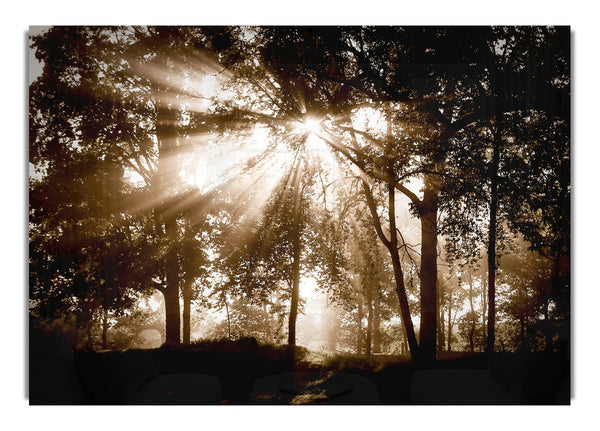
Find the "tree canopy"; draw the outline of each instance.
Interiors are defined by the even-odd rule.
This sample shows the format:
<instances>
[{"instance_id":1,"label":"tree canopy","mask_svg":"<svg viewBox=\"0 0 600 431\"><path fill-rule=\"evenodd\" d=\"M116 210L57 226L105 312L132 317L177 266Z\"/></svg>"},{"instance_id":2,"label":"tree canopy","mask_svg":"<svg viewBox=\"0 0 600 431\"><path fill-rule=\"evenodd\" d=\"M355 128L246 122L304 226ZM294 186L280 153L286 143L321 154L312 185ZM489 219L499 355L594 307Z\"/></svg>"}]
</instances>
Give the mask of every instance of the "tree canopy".
<instances>
[{"instance_id":1,"label":"tree canopy","mask_svg":"<svg viewBox=\"0 0 600 431\"><path fill-rule=\"evenodd\" d=\"M384 324L400 318L403 330L394 336L407 345L413 360L434 361L442 333L452 337L452 308L472 351L476 332L494 348L495 317L495 273L499 273L502 319L519 320L523 325L568 315L570 259L570 33L567 27L418 27L414 26L214 27L54 27L32 39L32 48L44 71L30 86L30 312L46 318L77 315L82 327L92 328L102 311L106 321L135 308L135 298L157 291L163 295L167 344L190 343L194 304L202 310L204 290L227 307L228 323L261 318L266 309L288 310L288 344L296 344L296 315L302 312L301 283L306 279L318 280L319 290L347 311L356 310L354 321L369 353L380 348ZM461 282L457 274L479 264L487 257L487 295L480 276ZM534 268L538 258L547 260L552 271L530 277L510 265ZM541 295L531 307L512 295L534 285ZM517 243L536 256L502 261ZM456 272L446 279L442 271L446 264ZM487 314L488 330L478 324ZM229 304L238 315L229 317Z\"/></svg>"}]
</instances>

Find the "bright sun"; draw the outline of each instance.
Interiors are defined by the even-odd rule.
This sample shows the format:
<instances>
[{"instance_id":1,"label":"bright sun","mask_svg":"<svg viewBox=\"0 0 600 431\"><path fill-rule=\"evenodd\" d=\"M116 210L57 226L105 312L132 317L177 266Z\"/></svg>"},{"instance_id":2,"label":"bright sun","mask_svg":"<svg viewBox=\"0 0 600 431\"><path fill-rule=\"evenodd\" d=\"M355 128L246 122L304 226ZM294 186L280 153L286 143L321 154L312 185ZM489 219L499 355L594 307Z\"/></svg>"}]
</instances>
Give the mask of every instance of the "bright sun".
<instances>
[{"instance_id":1,"label":"bright sun","mask_svg":"<svg viewBox=\"0 0 600 431\"><path fill-rule=\"evenodd\" d=\"M297 129L301 134L306 135L306 151L313 154L319 154L322 158L325 154L329 154L331 150L328 146L323 137L324 131L321 119L315 117L307 116L297 123Z\"/></svg>"},{"instance_id":2,"label":"bright sun","mask_svg":"<svg viewBox=\"0 0 600 431\"><path fill-rule=\"evenodd\" d=\"M309 133L317 134L319 133L321 129L321 125L320 121L314 118L306 118L302 123L302 128Z\"/></svg>"},{"instance_id":3,"label":"bright sun","mask_svg":"<svg viewBox=\"0 0 600 431\"><path fill-rule=\"evenodd\" d=\"M317 118L310 116L306 116L297 122L295 127L299 132L308 134L312 134L317 135L322 132L321 120Z\"/></svg>"}]
</instances>

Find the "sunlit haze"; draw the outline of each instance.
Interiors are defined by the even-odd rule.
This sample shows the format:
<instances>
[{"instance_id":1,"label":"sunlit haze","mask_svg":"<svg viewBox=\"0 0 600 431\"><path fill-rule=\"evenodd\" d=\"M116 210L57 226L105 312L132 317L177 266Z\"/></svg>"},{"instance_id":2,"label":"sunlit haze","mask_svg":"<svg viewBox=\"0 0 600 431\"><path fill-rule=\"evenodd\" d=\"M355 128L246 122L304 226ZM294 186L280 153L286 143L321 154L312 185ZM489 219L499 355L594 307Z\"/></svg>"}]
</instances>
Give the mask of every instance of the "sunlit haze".
<instances>
[{"instance_id":1,"label":"sunlit haze","mask_svg":"<svg viewBox=\"0 0 600 431\"><path fill-rule=\"evenodd\" d=\"M30 344L33 403L86 404L474 404L568 403L570 330L570 117L570 32L568 27L230 26L126 26L104 27L64 26L31 28L29 106L29 314L33 336ZM534 389L505 379L526 353L539 372L530 381L549 383ZM64 352L74 368L72 393L47 377Z\"/></svg>"}]
</instances>

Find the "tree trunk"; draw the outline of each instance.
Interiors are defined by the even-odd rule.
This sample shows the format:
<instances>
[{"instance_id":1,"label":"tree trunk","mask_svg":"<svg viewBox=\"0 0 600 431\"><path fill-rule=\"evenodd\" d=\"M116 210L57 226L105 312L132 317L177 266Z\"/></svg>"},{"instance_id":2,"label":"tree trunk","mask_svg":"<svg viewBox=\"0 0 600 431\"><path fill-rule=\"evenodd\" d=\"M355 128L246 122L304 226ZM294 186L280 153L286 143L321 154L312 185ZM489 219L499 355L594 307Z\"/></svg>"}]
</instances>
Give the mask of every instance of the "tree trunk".
<instances>
[{"instance_id":1,"label":"tree trunk","mask_svg":"<svg viewBox=\"0 0 600 431\"><path fill-rule=\"evenodd\" d=\"M166 289L164 293L166 319L165 323L166 343L168 345L178 345L181 341L180 337L181 327L179 294L178 290L172 289Z\"/></svg>"},{"instance_id":2,"label":"tree trunk","mask_svg":"<svg viewBox=\"0 0 600 431\"><path fill-rule=\"evenodd\" d=\"M487 344L486 317L487 301L487 297L486 293L487 291L487 287L485 281L486 280L484 276L482 276L482 322L481 320L482 326L482 337L484 345L485 347Z\"/></svg>"},{"instance_id":3,"label":"tree trunk","mask_svg":"<svg viewBox=\"0 0 600 431\"><path fill-rule=\"evenodd\" d=\"M494 350L495 338L495 282L496 260L496 230L498 195L498 175L500 152L500 125L497 117L492 160L490 171L490 191L491 195L490 202L489 230L488 249L488 321L487 330L488 334L487 341L487 353L491 356Z\"/></svg>"},{"instance_id":4,"label":"tree trunk","mask_svg":"<svg viewBox=\"0 0 600 431\"><path fill-rule=\"evenodd\" d=\"M381 353L381 300L378 292L375 292L374 304L373 311L373 353Z\"/></svg>"},{"instance_id":5,"label":"tree trunk","mask_svg":"<svg viewBox=\"0 0 600 431\"><path fill-rule=\"evenodd\" d=\"M438 300L438 312L439 316L438 323L438 351L441 351L445 349L445 334L443 306L444 303L443 298L443 289L438 286L438 290L437 294Z\"/></svg>"},{"instance_id":6,"label":"tree trunk","mask_svg":"<svg viewBox=\"0 0 600 431\"><path fill-rule=\"evenodd\" d=\"M167 345L175 345L180 344L181 340L179 293L179 259L176 245L179 239L175 212L167 206L177 174L177 167L176 154L177 144L175 134L175 114L170 108L158 107L157 112L156 132L159 144L158 176L156 185L158 193L160 219L164 227L164 235L167 242L167 250L164 262L164 270L166 281L165 289L163 293L165 298L165 328Z\"/></svg>"},{"instance_id":7,"label":"tree trunk","mask_svg":"<svg viewBox=\"0 0 600 431\"><path fill-rule=\"evenodd\" d=\"M224 295L224 301L225 305L227 322L228 334L228 340L231 341L231 323L229 310L227 297L228 296Z\"/></svg>"},{"instance_id":8,"label":"tree trunk","mask_svg":"<svg viewBox=\"0 0 600 431\"><path fill-rule=\"evenodd\" d=\"M421 313L420 336L420 356L423 361L434 362L436 357L437 302L437 231L438 193L434 184L426 177L424 183L424 193L422 202L421 223L422 238L420 274L421 278Z\"/></svg>"},{"instance_id":9,"label":"tree trunk","mask_svg":"<svg viewBox=\"0 0 600 431\"><path fill-rule=\"evenodd\" d=\"M471 318L469 336L469 341L470 351L474 353L474 345L475 323L476 323L474 306L473 299L473 282L472 275L473 274L469 273L469 301L471 314Z\"/></svg>"},{"instance_id":10,"label":"tree trunk","mask_svg":"<svg viewBox=\"0 0 600 431\"><path fill-rule=\"evenodd\" d=\"M365 354L370 356L372 352L372 344L371 346L372 341L373 321L373 308L371 290L370 285L367 289L367 308L368 306L367 315L367 328L366 339Z\"/></svg>"},{"instance_id":11,"label":"tree trunk","mask_svg":"<svg viewBox=\"0 0 600 431\"><path fill-rule=\"evenodd\" d=\"M452 351L451 339L452 341L452 308L451 297L448 303L448 320L447 343L447 347L448 353Z\"/></svg>"},{"instance_id":12,"label":"tree trunk","mask_svg":"<svg viewBox=\"0 0 600 431\"><path fill-rule=\"evenodd\" d=\"M402 356L410 352L409 351L407 344L406 337L406 330L403 328L400 333L399 337L400 341L400 349L401 349L400 353Z\"/></svg>"},{"instance_id":13,"label":"tree trunk","mask_svg":"<svg viewBox=\"0 0 600 431\"><path fill-rule=\"evenodd\" d=\"M395 201L395 186L388 183L388 215L390 222L390 241L386 243L391 256L396 284L396 292L399 299L402 319L406 332L406 337L413 361L420 361L419 346L416 337L412 320L410 315L410 311L399 254L398 249L398 240L396 224Z\"/></svg>"},{"instance_id":14,"label":"tree trunk","mask_svg":"<svg viewBox=\"0 0 600 431\"><path fill-rule=\"evenodd\" d=\"M331 323L332 325L327 333L327 349L332 352L335 352L337 347L337 336L340 330L340 326L338 321L337 316L334 316Z\"/></svg>"},{"instance_id":15,"label":"tree trunk","mask_svg":"<svg viewBox=\"0 0 600 431\"><path fill-rule=\"evenodd\" d=\"M391 234L390 239L386 244L390 253L393 267L396 286L396 291L399 301L402 321L405 328L407 341L413 361L420 360L419 347L416 337L412 320L410 316L410 310L404 282L404 278L398 250L398 242L396 229L395 212L395 187L392 185L388 185L388 210L390 222L390 230Z\"/></svg>"},{"instance_id":16,"label":"tree trunk","mask_svg":"<svg viewBox=\"0 0 600 431\"><path fill-rule=\"evenodd\" d=\"M165 222L166 234L169 241L169 248L166 255L165 262L166 286L164 297L165 297L165 323L166 341L167 345L178 345L181 341L181 324L179 294L179 265L177 253L177 248L174 243L177 239L177 229L175 221L171 219Z\"/></svg>"},{"instance_id":17,"label":"tree trunk","mask_svg":"<svg viewBox=\"0 0 600 431\"><path fill-rule=\"evenodd\" d=\"M400 260L397 250L395 253L391 252L392 261L396 284L396 291L399 301L401 312L401 316L411 356L414 360L418 358L419 348L414 330L414 327L410 315L410 311L404 283L403 274L401 267Z\"/></svg>"},{"instance_id":18,"label":"tree trunk","mask_svg":"<svg viewBox=\"0 0 600 431\"><path fill-rule=\"evenodd\" d=\"M191 312L192 292L192 288L193 284L190 280L186 280L184 284L183 293L183 338L182 342L186 345L189 345L191 341Z\"/></svg>"},{"instance_id":19,"label":"tree trunk","mask_svg":"<svg viewBox=\"0 0 600 431\"><path fill-rule=\"evenodd\" d=\"M107 310L103 308L102 311L102 349L107 349L108 345L107 341L108 325L108 312Z\"/></svg>"},{"instance_id":20,"label":"tree trunk","mask_svg":"<svg viewBox=\"0 0 600 431\"><path fill-rule=\"evenodd\" d=\"M276 325L275 334L276 344L283 344L285 338L285 334L284 329L286 316L284 311L282 311L284 308L282 304L282 300L280 295L276 293L275 303L277 310L279 310L276 314L276 320L277 318ZM229 311L227 311L228 317L228 324L229 322Z\"/></svg>"},{"instance_id":21,"label":"tree trunk","mask_svg":"<svg viewBox=\"0 0 600 431\"><path fill-rule=\"evenodd\" d=\"M395 198L395 182L387 181L388 193L388 215L389 223L390 237L388 240L383 231L375 203L369 186L363 178L363 189L372 218L375 229L379 237L389 251L394 271L395 287L399 302L401 313L402 322L404 326L412 360L419 361L419 348L410 314L410 310L398 250L398 237L396 225ZM388 118L387 127L388 144L391 145L392 137L391 122ZM387 174L390 179L394 178L393 166L390 160Z\"/></svg>"},{"instance_id":22,"label":"tree trunk","mask_svg":"<svg viewBox=\"0 0 600 431\"><path fill-rule=\"evenodd\" d=\"M356 354L362 354L363 350L363 342L362 344L363 338L362 330L363 308L363 297L362 293L360 289L358 289L358 293L357 298L358 299L357 306L357 321L356 344Z\"/></svg>"},{"instance_id":23,"label":"tree trunk","mask_svg":"<svg viewBox=\"0 0 600 431\"><path fill-rule=\"evenodd\" d=\"M293 272L290 313L289 317L288 336L288 345L296 345L296 322L298 313L300 274L300 260L301 250L300 227L301 195L299 185L299 178L294 180L295 193L294 206L294 214L292 238L292 272ZM299 174L295 172L297 178Z\"/></svg>"},{"instance_id":24,"label":"tree trunk","mask_svg":"<svg viewBox=\"0 0 600 431\"><path fill-rule=\"evenodd\" d=\"M191 307L194 296L194 285L199 272L197 254L198 253L195 247L195 235L193 227L194 222L189 214L182 218L185 224L182 238L180 239L182 246L178 248L180 252L180 259L181 273L179 283L181 284L183 308L182 319L182 343L188 346L191 342Z\"/></svg>"},{"instance_id":25,"label":"tree trunk","mask_svg":"<svg viewBox=\"0 0 600 431\"><path fill-rule=\"evenodd\" d=\"M299 248L299 241L296 237L294 240L294 254L292 266L293 270L293 276L290 311L288 326L288 345L296 345L296 324L298 312L299 294L300 275Z\"/></svg>"},{"instance_id":26,"label":"tree trunk","mask_svg":"<svg viewBox=\"0 0 600 431\"><path fill-rule=\"evenodd\" d=\"M300 243L299 214L295 215L294 225L292 258L292 270L293 274L292 285L292 295L290 307L290 318L288 328L288 344L295 346L296 344L296 321L298 317L298 302L300 294ZM300 204L298 201L296 205Z\"/></svg>"}]
</instances>

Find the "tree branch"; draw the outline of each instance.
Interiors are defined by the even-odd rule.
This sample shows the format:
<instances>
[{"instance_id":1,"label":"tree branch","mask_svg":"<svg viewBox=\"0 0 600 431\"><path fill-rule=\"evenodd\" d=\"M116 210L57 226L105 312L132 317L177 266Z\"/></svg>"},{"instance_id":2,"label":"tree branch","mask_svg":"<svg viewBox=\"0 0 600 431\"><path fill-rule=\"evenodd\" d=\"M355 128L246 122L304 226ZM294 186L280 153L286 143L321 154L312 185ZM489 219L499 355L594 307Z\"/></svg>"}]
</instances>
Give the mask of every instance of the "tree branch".
<instances>
[{"instance_id":1,"label":"tree branch","mask_svg":"<svg viewBox=\"0 0 600 431\"><path fill-rule=\"evenodd\" d=\"M372 218L375 229L379 237L386 247L390 248L392 246L390 241L385 235L382 229L381 222L377 213L376 207L370 188L365 179L362 179L363 190Z\"/></svg>"}]
</instances>

